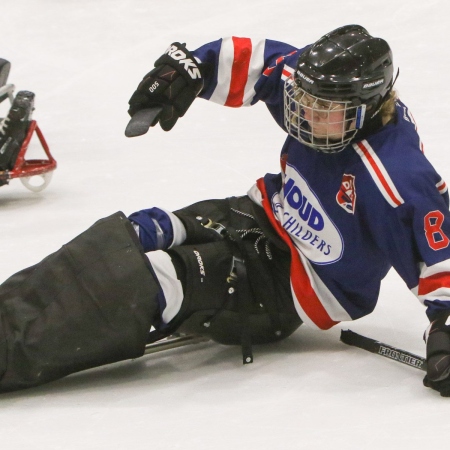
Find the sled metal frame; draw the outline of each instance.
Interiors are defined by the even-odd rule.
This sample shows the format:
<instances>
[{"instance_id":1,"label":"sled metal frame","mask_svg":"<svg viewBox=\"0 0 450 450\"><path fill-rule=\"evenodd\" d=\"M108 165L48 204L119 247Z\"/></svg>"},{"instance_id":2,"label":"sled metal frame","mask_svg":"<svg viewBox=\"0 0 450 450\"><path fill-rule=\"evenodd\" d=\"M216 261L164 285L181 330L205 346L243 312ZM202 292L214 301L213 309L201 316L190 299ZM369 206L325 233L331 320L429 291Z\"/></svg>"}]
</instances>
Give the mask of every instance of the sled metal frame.
<instances>
[{"instance_id":1,"label":"sled metal frame","mask_svg":"<svg viewBox=\"0 0 450 450\"><path fill-rule=\"evenodd\" d=\"M57 165L56 161L51 154L49 147L42 133L35 120L32 120L15 162L13 169L9 170L0 171L0 180L5 181L7 184L11 179L18 178L28 179L36 175L42 175L56 169ZM48 158L49 159L25 159L25 155L28 149L29 144L35 132L44 151Z\"/></svg>"},{"instance_id":2,"label":"sled metal frame","mask_svg":"<svg viewBox=\"0 0 450 450\"><path fill-rule=\"evenodd\" d=\"M0 98L4 96L5 94L9 98L11 105L13 102L14 98L13 94L15 87L13 84L6 84L0 87Z\"/></svg>"},{"instance_id":3,"label":"sled metal frame","mask_svg":"<svg viewBox=\"0 0 450 450\"><path fill-rule=\"evenodd\" d=\"M173 334L168 337L152 343L146 344L144 355L151 354L167 350L181 347L189 345L194 344L210 341L209 338L201 335L189 334Z\"/></svg>"},{"instance_id":4,"label":"sled metal frame","mask_svg":"<svg viewBox=\"0 0 450 450\"><path fill-rule=\"evenodd\" d=\"M12 170L0 172L0 178L2 178L2 174L6 174L6 179L10 179L24 177L30 177L52 171L52 170L56 169L57 164L56 161L51 154L49 147L42 133L35 120L32 120L29 127L27 134L23 142L15 163L14 167ZM46 155L47 155L48 159L32 159L26 160L25 157L29 144L34 133L36 134Z\"/></svg>"}]
</instances>

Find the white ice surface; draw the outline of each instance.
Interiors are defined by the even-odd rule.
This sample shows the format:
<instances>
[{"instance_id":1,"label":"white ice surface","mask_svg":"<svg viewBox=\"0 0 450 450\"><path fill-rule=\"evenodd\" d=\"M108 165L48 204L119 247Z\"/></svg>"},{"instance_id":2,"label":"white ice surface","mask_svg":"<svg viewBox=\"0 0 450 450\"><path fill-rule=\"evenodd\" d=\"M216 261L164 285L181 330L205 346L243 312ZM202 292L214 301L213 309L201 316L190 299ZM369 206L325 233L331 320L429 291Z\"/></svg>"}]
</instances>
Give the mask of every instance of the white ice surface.
<instances>
[{"instance_id":1,"label":"white ice surface","mask_svg":"<svg viewBox=\"0 0 450 450\"><path fill-rule=\"evenodd\" d=\"M416 2L409 0L348 1L240 0L215 1L97 0L1 0L0 56L13 62L9 80L18 89L36 92L36 118L58 163L52 182L41 194L31 193L17 179L0 189L0 280L48 255L101 217L121 209L127 214L144 207L159 206L172 210L202 199L244 194L258 176L278 170L278 156L284 137L262 105L236 111L198 100L169 134L156 128L142 138L125 139L127 101L139 81L170 42L185 41L190 49L223 36L231 35L272 38L303 46L337 26L357 22L390 42L401 74L396 84L401 96L414 113L429 158L444 178L450 181L450 155L448 147L449 10L447 0ZM5 450L176 449L241 450L446 448L450 431L450 401L421 386L422 372L340 343L339 330L347 328L423 355L422 333L427 324L424 309L393 272L384 280L378 306L372 315L350 324L344 323L325 333L301 327L292 337L278 345L255 348L255 363L242 367L239 349L208 343L83 372L42 387L0 396L0 448Z\"/></svg>"}]
</instances>

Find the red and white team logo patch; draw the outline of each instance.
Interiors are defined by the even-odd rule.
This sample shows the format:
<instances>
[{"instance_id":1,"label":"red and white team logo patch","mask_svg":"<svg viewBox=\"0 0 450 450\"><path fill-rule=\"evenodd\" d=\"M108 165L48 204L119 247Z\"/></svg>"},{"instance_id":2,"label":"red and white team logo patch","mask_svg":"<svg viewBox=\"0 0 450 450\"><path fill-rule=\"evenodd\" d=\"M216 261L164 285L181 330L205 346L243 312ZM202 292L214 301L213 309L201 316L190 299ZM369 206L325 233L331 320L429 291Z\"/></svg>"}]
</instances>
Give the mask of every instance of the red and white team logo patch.
<instances>
[{"instance_id":1,"label":"red and white team logo patch","mask_svg":"<svg viewBox=\"0 0 450 450\"><path fill-rule=\"evenodd\" d=\"M356 199L355 182L355 177L352 175L344 174L342 180L340 189L336 197L337 202L343 209L349 213L354 214L355 208Z\"/></svg>"}]
</instances>

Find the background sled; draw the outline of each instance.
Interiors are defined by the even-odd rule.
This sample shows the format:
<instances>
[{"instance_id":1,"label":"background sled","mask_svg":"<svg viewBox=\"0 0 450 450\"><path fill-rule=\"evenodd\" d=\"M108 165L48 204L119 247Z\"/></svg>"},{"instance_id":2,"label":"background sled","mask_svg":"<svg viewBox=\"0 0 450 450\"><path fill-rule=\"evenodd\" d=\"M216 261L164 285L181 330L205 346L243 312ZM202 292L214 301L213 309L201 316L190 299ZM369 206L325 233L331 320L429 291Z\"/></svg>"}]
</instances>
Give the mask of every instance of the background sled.
<instances>
[{"instance_id":1,"label":"background sled","mask_svg":"<svg viewBox=\"0 0 450 450\"><path fill-rule=\"evenodd\" d=\"M36 121L32 119L25 139L23 142L15 163L13 169L0 172L0 180L8 182L10 179L19 178L23 185L30 190L34 192L42 191L50 182L54 171L58 164L51 154L47 143ZM48 159L25 159L29 144L35 132ZM39 176L42 180L40 184L35 184L35 176Z\"/></svg>"},{"instance_id":2,"label":"background sled","mask_svg":"<svg viewBox=\"0 0 450 450\"><path fill-rule=\"evenodd\" d=\"M0 169L0 186L8 184L11 179L19 178L23 185L33 192L37 192L41 191L50 183L53 173L58 164L51 154L49 147L40 129L35 120L30 120L25 137L22 142L18 153L10 169ZM0 59L0 103L8 98L12 107L14 100L13 94L15 87L13 84L6 84L10 69L10 63L4 59ZM36 134L40 144L46 155L46 159L26 159L26 154L28 150L30 142L34 134Z\"/></svg>"}]
</instances>

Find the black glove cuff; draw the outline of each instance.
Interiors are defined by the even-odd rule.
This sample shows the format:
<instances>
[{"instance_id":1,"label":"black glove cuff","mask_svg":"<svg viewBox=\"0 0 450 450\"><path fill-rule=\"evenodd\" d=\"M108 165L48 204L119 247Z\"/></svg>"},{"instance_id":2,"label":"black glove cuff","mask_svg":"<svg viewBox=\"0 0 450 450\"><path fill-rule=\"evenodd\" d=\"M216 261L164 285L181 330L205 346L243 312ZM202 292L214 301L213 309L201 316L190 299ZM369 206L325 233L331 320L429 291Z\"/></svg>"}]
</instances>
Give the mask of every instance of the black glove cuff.
<instances>
[{"instance_id":1,"label":"black glove cuff","mask_svg":"<svg viewBox=\"0 0 450 450\"><path fill-rule=\"evenodd\" d=\"M209 223L209 219L204 218L193 214L182 211L173 212L182 222L186 230L186 239L184 244L188 245L219 241L223 239L223 236L215 229L204 226Z\"/></svg>"},{"instance_id":2,"label":"black glove cuff","mask_svg":"<svg viewBox=\"0 0 450 450\"><path fill-rule=\"evenodd\" d=\"M427 344L427 358L437 354L450 354L450 332L444 331L437 329L439 330L433 330L428 337Z\"/></svg>"}]
</instances>

